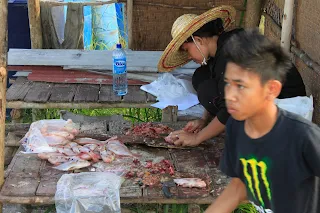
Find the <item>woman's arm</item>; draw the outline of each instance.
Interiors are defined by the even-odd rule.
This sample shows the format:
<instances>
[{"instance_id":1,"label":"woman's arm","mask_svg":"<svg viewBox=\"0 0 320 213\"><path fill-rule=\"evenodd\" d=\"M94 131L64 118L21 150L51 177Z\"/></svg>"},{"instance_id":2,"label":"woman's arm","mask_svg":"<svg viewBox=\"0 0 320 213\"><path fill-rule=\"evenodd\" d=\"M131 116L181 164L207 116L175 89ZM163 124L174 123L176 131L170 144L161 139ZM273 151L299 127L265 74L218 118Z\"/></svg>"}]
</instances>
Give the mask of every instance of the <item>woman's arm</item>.
<instances>
[{"instance_id":1,"label":"woman's arm","mask_svg":"<svg viewBox=\"0 0 320 213\"><path fill-rule=\"evenodd\" d=\"M231 182L229 184L219 197L211 204L205 212L206 213L229 213L236 209L239 204L243 201L246 200L247 196L245 184L238 178L232 178Z\"/></svg>"}]
</instances>

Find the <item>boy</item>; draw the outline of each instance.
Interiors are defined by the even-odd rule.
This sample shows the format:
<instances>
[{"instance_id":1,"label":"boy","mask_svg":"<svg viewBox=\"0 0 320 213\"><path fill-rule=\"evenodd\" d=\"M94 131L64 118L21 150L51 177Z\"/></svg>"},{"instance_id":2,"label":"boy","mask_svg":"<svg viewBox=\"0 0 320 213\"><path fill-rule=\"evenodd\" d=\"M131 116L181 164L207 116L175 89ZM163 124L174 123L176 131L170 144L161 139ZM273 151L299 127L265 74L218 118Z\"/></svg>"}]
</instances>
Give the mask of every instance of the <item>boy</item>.
<instances>
[{"instance_id":1,"label":"boy","mask_svg":"<svg viewBox=\"0 0 320 213\"><path fill-rule=\"evenodd\" d=\"M226 129L226 141L223 156L221 160L220 169L232 179L226 189L206 211L206 213L230 213L243 201L248 200L254 204L259 212L290 213L313 213L320 212L319 201L320 151L320 129L314 124L299 116L280 109L274 103L274 99L279 95L286 72L291 64L289 58L284 54L279 46L274 44L256 30L247 30L231 37L225 47L224 52L228 60L227 69L225 75L225 96L227 108L232 117L228 121Z\"/></svg>"}]
</instances>

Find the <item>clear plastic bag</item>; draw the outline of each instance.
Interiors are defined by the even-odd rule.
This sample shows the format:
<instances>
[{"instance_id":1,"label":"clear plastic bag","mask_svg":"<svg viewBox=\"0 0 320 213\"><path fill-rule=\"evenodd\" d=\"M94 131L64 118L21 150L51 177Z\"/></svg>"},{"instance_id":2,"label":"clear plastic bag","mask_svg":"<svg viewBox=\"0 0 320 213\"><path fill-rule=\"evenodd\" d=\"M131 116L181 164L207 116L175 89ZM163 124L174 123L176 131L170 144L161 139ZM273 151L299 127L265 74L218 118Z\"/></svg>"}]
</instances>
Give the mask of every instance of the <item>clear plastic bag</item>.
<instances>
[{"instance_id":1,"label":"clear plastic bag","mask_svg":"<svg viewBox=\"0 0 320 213\"><path fill-rule=\"evenodd\" d=\"M79 125L75 124L70 119L66 121L61 119L54 119L50 120L40 120L32 123L26 135L22 138L20 142L23 146L25 150L25 153L35 153L50 152L54 152L54 149L51 148L51 146L62 145L66 144L76 136L79 132Z\"/></svg>"},{"instance_id":2,"label":"clear plastic bag","mask_svg":"<svg viewBox=\"0 0 320 213\"><path fill-rule=\"evenodd\" d=\"M313 109L313 96L308 97L306 96L300 96L298 97L289 98L283 99L276 99L275 102L277 106L283 109L288 111L299 115L310 121L312 121L314 107Z\"/></svg>"},{"instance_id":3,"label":"clear plastic bag","mask_svg":"<svg viewBox=\"0 0 320 213\"><path fill-rule=\"evenodd\" d=\"M57 188L55 196L55 200L56 210L57 213L106 213L104 212L113 213L121 213L120 200L120 187L123 181L123 179L115 174L106 172L82 172L84 173L72 174L64 174L60 179L57 184Z\"/></svg>"}]
</instances>

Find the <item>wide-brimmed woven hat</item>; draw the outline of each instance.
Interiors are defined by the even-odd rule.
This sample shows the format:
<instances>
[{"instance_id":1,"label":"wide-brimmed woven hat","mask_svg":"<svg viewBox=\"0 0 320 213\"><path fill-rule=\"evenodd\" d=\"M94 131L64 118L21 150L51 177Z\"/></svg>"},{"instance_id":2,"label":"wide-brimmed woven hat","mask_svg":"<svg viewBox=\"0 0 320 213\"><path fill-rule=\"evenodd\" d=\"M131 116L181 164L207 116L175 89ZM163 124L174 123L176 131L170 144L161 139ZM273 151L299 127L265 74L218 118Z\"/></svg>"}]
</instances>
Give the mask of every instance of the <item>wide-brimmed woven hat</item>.
<instances>
[{"instance_id":1,"label":"wide-brimmed woven hat","mask_svg":"<svg viewBox=\"0 0 320 213\"><path fill-rule=\"evenodd\" d=\"M171 71L177 67L181 66L189 62L188 53L180 49L181 45L195 32L199 29L205 24L209 22L218 18L221 18L224 24L224 28L227 29L235 19L236 11L234 7L230 6L220 6L212 9L200 15L192 14L185 14L179 17L174 23L172 27L171 34L173 39L167 46L162 55L158 63L158 70L162 72L166 72Z\"/></svg>"}]
</instances>

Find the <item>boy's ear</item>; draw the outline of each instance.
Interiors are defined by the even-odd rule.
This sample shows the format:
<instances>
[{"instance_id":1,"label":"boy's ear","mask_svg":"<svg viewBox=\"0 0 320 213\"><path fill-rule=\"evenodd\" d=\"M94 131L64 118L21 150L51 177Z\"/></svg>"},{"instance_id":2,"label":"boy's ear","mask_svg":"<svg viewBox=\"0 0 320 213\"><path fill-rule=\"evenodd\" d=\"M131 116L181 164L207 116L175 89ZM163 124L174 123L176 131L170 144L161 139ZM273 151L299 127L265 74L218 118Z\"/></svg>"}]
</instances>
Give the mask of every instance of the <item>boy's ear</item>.
<instances>
[{"instance_id":1,"label":"boy's ear","mask_svg":"<svg viewBox=\"0 0 320 213\"><path fill-rule=\"evenodd\" d=\"M268 99L273 101L274 99L278 97L281 91L282 87L282 83L280 81L276 80L271 80L267 82L268 94Z\"/></svg>"}]
</instances>

